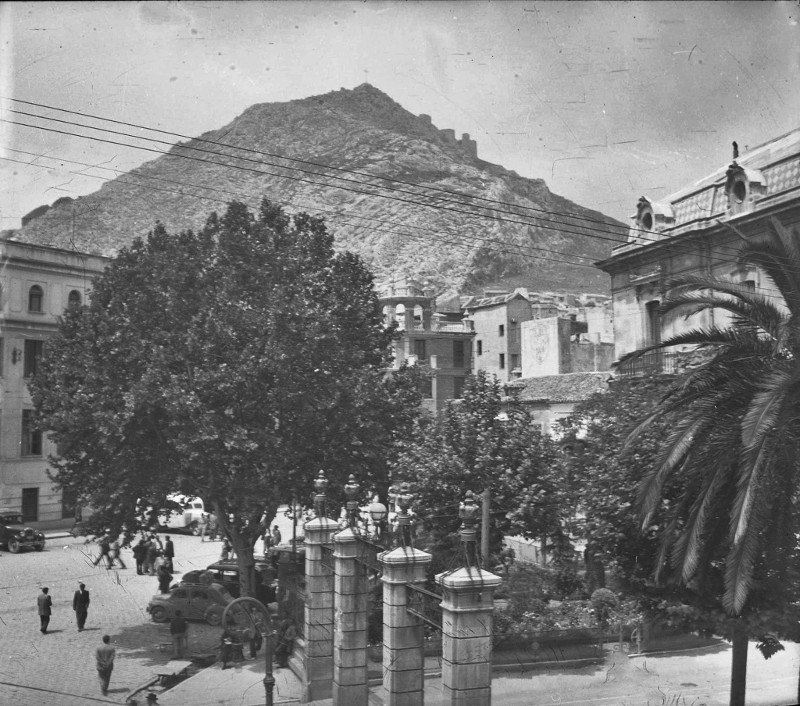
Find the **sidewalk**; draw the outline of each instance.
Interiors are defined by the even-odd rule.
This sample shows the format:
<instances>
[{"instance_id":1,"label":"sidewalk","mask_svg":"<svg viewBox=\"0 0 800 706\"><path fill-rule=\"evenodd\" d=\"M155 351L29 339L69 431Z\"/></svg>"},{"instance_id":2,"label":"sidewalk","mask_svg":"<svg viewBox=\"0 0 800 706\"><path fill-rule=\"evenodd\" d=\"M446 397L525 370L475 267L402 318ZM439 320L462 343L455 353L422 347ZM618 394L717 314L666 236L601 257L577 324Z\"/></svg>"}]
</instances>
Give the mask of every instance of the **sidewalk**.
<instances>
[{"instance_id":1,"label":"sidewalk","mask_svg":"<svg viewBox=\"0 0 800 706\"><path fill-rule=\"evenodd\" d=\"M262 706L265 702L265 690L263 682L265 671L264 660L258 658L253 661L246 661L223 671L219 662L201 671L172 688L158 695L158 705L163 706L185 706L190 703L194 706ZM297 677L287 668L275 668L273 672L275 679L273 698L273 704L300 703L301 686ZM140 703L145 703L146 693L142 693L137 697Z\"/></svg>"}]
</instances>

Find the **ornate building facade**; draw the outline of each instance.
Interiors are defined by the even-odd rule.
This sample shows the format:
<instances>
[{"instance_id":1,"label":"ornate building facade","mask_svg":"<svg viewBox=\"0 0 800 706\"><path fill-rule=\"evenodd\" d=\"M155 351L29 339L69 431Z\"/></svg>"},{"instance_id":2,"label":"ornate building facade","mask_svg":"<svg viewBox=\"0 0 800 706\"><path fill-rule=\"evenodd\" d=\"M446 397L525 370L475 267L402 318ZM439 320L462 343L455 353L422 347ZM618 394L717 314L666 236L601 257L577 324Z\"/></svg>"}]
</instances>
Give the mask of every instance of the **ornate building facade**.
<instances>
[{"instance_id":1,"label":"ornate building facade","mask_svg":"<svg viewBox=\"0 0 800 706\"><path fill-rule=\"evenodd\" d=\"M76 252L0 239L0 507L22 513L25 522L46 527L74 514L74 499L62 496L47 475L48 456L56 451L47 437L35 428L32 405L27 382L34 375L47 340L55 331L59 317L68 306L80 306L86 302L92 279L105 267L106 259Z\"/></svg>"}]
</instances>

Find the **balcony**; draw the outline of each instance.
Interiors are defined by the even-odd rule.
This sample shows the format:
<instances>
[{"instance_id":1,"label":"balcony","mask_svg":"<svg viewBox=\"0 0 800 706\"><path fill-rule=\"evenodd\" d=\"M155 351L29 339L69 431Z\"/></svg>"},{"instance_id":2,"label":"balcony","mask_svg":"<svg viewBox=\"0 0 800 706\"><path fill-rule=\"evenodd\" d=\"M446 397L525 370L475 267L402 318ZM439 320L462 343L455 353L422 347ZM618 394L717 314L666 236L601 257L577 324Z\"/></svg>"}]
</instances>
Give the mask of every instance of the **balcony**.
<instances>
[{"instance_id":1,"label":"balcony","mask_svg":"<svg viewBox=\"0 0 800 706\"><path fill-rule=\"evenodd\" d=\"M661 374L675 374L681 367L680 363L686 355L679 353L668 353L661 351L651 351L635 359L629 360L613 369L617 376L643 376Z\"/></svg>"}]
</instances>

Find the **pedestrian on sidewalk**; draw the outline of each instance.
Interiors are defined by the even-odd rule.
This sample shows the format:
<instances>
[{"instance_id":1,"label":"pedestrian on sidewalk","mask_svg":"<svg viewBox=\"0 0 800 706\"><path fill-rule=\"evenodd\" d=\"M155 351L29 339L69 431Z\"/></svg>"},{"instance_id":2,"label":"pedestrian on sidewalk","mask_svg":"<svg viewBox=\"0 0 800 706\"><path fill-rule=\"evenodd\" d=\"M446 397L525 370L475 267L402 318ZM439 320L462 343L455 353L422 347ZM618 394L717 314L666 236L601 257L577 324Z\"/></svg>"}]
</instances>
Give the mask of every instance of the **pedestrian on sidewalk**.
<instances>
[{"instance_id":1,"label":"pedestrian on sidewalk","mask_svg":"<svg viewBox=\"0 0 800 706\"><path fill-rule=\"evenodd\" d=\"M159 548L157 543L151 536L148 542L146 553L146 570L150 576L155 576L155 563L159 554Z\"/></svg>"},{"instance_id":2,"label":"pedestrian on sidewalk","mask_svg":"<svg viewBox=\"0 0 800 706\"><path fill-rule=\"evenodd\" d=\"M108 534L104 533L102 537L98 540L100 545L100 553L93 562L93 566L97 566L101 560L105 561L107 570L111 568L112 564L110 556L110 539Z\"/></svg>"},{"instance_id":3,"label":"pedestrian on sidewalk","mask_svg":"<svg viewBox=\"0 0 800 706\"><path fill-rule=\"evenodd\" d=\"M158 568L157 574L158 580L159 590L161 594L168 594L171 581L172 581L172 576L166 563L162 563Z\"/></svg>"},{"instance_id":4,"label":"pedestrian on sidewalk","mask_svg":"<svg viewBox=\"0 0 800 706\"><path fill-rule=\"evenodd\" d=\"M88 590L87 591L84 584L80 582L79 589L74 593L73 602L73 609L76 615L78 631L83 631L88 612L88 608L90 603L90 598Z\"/></svg>"},{"instance_id":5,"label":"pedestrian on sidewalk","mask_svg":"<svg viewBox=\"0 0 800 706\"><path fill-rule=\"evenodd\" d=\"M49 588L43 587L37 599L38 612L40 619L40 631L46 635L52 611L52 600L49 594Z\"/></svg>"},{"instance_id":6,"label":"pedestrian on sidewalk","mask_svg":"<svg viewBox=\"0 0 800 706\"><path fill-rule=\"evenodd\" d=\"M170 621L170 631L172 639L173 653L173 658L184 659L185 652L188 648L188 622L183 618L181 610L176 610L174 616Z\"/></svg>"},{"instance_id":7,"label":"pedestrian on sidewalk","mask_svg":"<svg viewBox=\"0 0 800 706\"><path fill-rule=\"evenodd\" d=\"M115 650L110 644L110 636L105 634L102 638L103 643L96 651L96 666L101 686L101 691L103 695L107 695L111 676L114 668Z\"/></svg>"},{"instance_id":8,"label":"pedestrian on sidewalk","mask_svg":"<svg viewBox=\"0 0 800 706\"><path fill-rule=\"evenodd\" d=\"M288 667L288 660L293 648L294 641L296 636L296 629L291 619L287 617L280 624L276 638L275 660L280 668Z\"/></svg>"},{"instance_id":9,"label":"pedestrian on sidewalk","mask_svg":"<svg viewBox=\"0 0 800 706\"><path fill-rule=\"evenodd\" d=\"M276 547L280 544L282 540L282 536L280 531L278 525L274 525L272 532L271 545Z\"/></svg>"},{"instance_id":10,"label":"pedestrian on sidewalk","mask_svg":"<svg viewBox=\"0 0 800 706\"><path fill-rule=\"evenodd\" d=\"M223 540L220 557L220 561L225 561L231 558L232 551L232 547L227 537L226 536Z\"/></svg>"},{"instance_id":11,"label":"pedestrian on sidewalk","mask_svg":"<svg viewBox=\"0 0 800 706\"><path fill-rule=\"evenodd\" d=\"M170 537L168 534L165 538L164 550L163 551L164 555L169 561L170 566L170 570L172 570L174 555L175 557L174 545Z\"/></svg>"},{"instance_id":12,"label":"pedestrian on sidewalk","mask_svg":"<svg viewBox=\"0 0 800 706\"><path fill-rule=\"evenodd\" d=\"M144 537L140 537L139 541L133 548L133 553L136 564L137 575L142 575L144 573L144 567L147 549Z\"/></svg>"},{"instance_id":13,"label":"pedestrian on sidewalk","mask_svg":"<svg viewBox=\"0 0 800 706\"><path fill-rule=\"evenodd\" d=\"M118 561L120 565L120 568L125 569L127 568L121 557L121 548L118 539L114 539L109 545L109 556L110 566L113 567L114 561Z\"/></svg>"}]
</instances>

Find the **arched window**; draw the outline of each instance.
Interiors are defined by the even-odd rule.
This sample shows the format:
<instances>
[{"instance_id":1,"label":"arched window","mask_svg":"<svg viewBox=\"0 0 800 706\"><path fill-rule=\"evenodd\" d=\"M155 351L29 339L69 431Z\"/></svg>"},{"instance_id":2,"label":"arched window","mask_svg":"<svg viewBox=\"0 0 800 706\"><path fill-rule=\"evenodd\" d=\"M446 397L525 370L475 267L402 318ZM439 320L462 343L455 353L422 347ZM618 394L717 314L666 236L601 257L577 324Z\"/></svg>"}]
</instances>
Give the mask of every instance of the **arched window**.
<instances>
[{"instance_id":1,"label":"arched window","mask_svg":"<svg viewBox=\"0 0 800 706\"><path fill-rule=\"evenodd\" d=\"M29 312L37 312L41 313L43 310L43 289L38 285L33 285L29 291L29 295L28 308Z\"/></svg>"},{"instance_id":2,"label":"arched window","mask_svg":"<svg viewBox=\"0 0 800 706\"><path fill-rule=\"evenodd\" d=\"M81 293L77 290L71 290L68 296L68 307L77 306L81 306Z\"/></svg>"}]
</instances>

